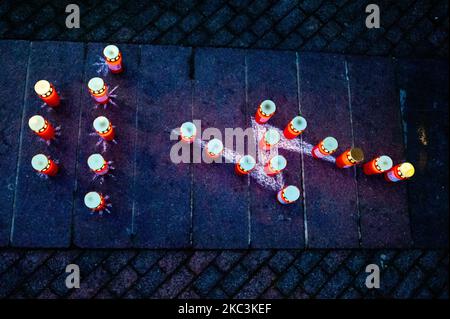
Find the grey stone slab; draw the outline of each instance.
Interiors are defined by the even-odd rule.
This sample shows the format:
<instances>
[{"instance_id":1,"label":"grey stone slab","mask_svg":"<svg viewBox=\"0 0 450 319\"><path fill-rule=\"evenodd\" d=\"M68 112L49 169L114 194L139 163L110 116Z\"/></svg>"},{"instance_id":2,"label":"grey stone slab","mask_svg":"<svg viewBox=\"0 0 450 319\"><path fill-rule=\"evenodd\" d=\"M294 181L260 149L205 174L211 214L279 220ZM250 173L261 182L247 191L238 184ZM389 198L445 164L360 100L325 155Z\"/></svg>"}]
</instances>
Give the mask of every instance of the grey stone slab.
<instances>
[{"instance_id":1,"label":"grey stone slab","mask_svg":"<svg viewBox=\"0 0 450 319\"><path fill-rule=\"evenodd\" d=\"M247 55L248 81L248 108L250 116L254 116L258 106L263 100L269 99L275 102L277 109L275 114L267 123L283 130L290 120L299 114L296 57L296 53L290 52L260 51L249 51ZM276 200L277 191L265 188L251 179L250 185L251 217L251 248L302 248L304 244L303 195L297 202L287 205L282 205ZM279 149L279 154L286 156L287 166L283 173L285 184L298 186L302 195L301 169L301 157L300 152L295 152Z\"/></svg>"},{"instance_id":2,"label":"grey stone slab","mask_svg":"<svg viewBox=\"0 0 450 319\"><path fill-rule=\"evenodd\" d=\"M317 160L310 156L304 156L304 167L305 201L308 230L308 246L316 248L354 248L359 246L358 237L358 220L355 173L353 169L338 169L334 163L321 160ZM314 146L327 136L332 136L336 138L339 144L337 154L352 146L352 133L348 95L348 89L345 71L345 60L342 56L321 54L303 54L299 53L300 100L302 113L308 122L308 126L303 135L303 140Z\"/></svg>"},{"instance_id":3,"label":"grey stone slab","mask_svg":"<svg viewBox=\"0 0 450 319\"><path fill-rule=\"evenodd\" d=\"M86 59L84 64L85 72L83 80L81 84L82 110L80 121L79 149L77 161L77 190L75 196L74 219L74 242L77 246L86 248L129 247L131 243L134 173L134 158L136 131L137 89L139 74L139 47L130 45L118 45L122 53L125 72L120 74L114 74L107 72L105 76L97 73L97 67L93 64L100 60L103 48L108 44L95 43L87 45ZM109 142L103 156L105 160L112 161L115 169L110 172L115 176L107 175L101 185L100 180L94 181L86 161L91 154L102 152L102 145L96 146L98 136L91 136L90 133L94 132L92 124L94 119L101 115L106 116L115 127L117 145ZM106 109L101 105L95 108L95 103L89 93L87 86L89 79L96 76L102 77L111 90L117 86L115 101L117 105L108 105ZM90 210L84 205L84 195L90 191L97 191L110 197L109 201L112 205L110 214L106 213L101 216L97 214L90 214Z\"/></svg>"},{"instance_id":4,"label":"grey stone slab","mask_svg":"<svg viewBox=\"0 0 450 319\"><path fill-rule=\"evenodd\" d=\"M2 184L0 188L0 246L4 246L8 245L10 236L13 211L13 205L14 193L16 182L17 162L19 146L19 137L22 119L25 87L30 43L25 41L0 41L0 59L2 67L0 69L0 86L3 92L0 98L0 125L1 129L0 134L0 167L2 167Z\"/></svg>"},{"instance_id":5,"label":"grey stone slab","mask_svg":"<svg viewBox=\"0 0 450 319\"><path fill-rule=\"evenodd\" d=\"M449 221L448 182L448 139L449 129L448 122L449 114L448 109L449 88L448 62L435 60L398 60L396 64L397 80L402 110L405 133L407 159L415 165L415 176L408 181L408 188L412 234L415 246L426 248L448 248Z\"/></svg>"},{"instance_id":6,"label":"grey stone slab","mask_svg":"<svg viewBox=\"0 0 450 319\"><path fill-rule=\"evenodd\" d=\"M193 165L193 245L197 248L248 248L248 192L247 177L237 176L232 163L203 163ZM202 129L213 128L220 129L223 138L225 128L246 128L245 71L245 57L242 51L226 49L200 49L195 51L195 84L193 118L201 121ZM205 141L209 140L211 136L205 136Z\"/></svg>"},{"instance_id":7,"label":"grey stone slab","mask_svg":"<svg viewBox=\"0 0 450 319\"><path fill-rule=\"evenodd\" d=\"M135 235L134 246L150 248L181 248L190 246L191 209L190 205L191 181L190 167L188 163L173 163L170 156L171 149L176 146L178 140L170 140L170 133L184 122L192 120L192 86L189 76L189 63L191 52L191 48L143 46L141 52L141 71L139 80L137 134L136 165L135 209L133 222ZM190 151L189 146L183 150Z\"/></svg>"},{"instance_id":8,"label":"grey stone slab","mask_svg":"<svg viewBox=\"0 0 450 319\"><path fill-rule=\"evenodd\" d=\"M12 235L12 246L30 247L65 247L70 244L73 201L75 182L78 123L80 108L80 86L83 70L84 45L80 43L46 42L32 42L31 47L26 89L24 117L22 122L17 186L15 194L14 219ZM35 114L40 114L55 126L61 126L61 134L55 142L48 146L40 140L28 127L28 119ZM40 79L46 79L53 83L62 98L60 107L51 111L48 107L40 108L42 103L34 91L34 84ZM38 177L31 165L31 158L37 153L43 153L60 162L60 171L56 176L46 180Z\"/></svg>"},{"instance_id":9,"label":"grey stone slab","mask_svg":"<svg viewBox=\"0 0 450 319\"><path fill-rule=\"evenodd\" d=\"M405 160L402 129L400 115L399 99L395 89L395 75L391 60L386 58L376 58L352 57L348 60L348 65L351 93L352 116L354 128L355 145L364 149L366 161L370 160L379 155L388 155L393 159L394 165ZM391 183L386 182L382 175L372 176L365 176L360 166L357 168L357 176L361 225L362 246L366 248L396 248L407 247L411 245L411 238L407 199L407 182Z\"/></svg>"}]
</instances>

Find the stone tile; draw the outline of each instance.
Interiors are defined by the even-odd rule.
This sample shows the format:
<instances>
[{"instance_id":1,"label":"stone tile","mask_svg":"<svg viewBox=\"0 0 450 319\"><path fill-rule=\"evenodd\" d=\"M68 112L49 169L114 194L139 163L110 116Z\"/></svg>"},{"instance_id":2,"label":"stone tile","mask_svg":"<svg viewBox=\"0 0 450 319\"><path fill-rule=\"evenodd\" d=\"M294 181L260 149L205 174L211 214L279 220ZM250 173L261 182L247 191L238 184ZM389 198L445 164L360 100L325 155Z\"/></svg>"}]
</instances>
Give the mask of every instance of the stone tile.
<instances>
[{"instance_id":1,"label":"stone tile","mask_svg":"<svg viewBox=\"0 0 450 319\"><path fill-rule=\"evenodd\" d=\"M235 175L233 164L225 162L222 157L215 161L193 165L193 244L195 248L247 248L248 244L249 216L248 218L247 178ZM245 58L243 53L237 50L219 49L198 49L195 56L195 93L193 115L194 119L201 120L201 126L205 129L213 127L220 130L220 136L216 136L219 132L203 137L205 142L215 137L221 140L225 148L233 148L233 137L226 140L224 135L226 128L245 128L246 122L245 77ZM207 156L197 142L193 146L193 153ZM201 131L200 126L197 131Z\"/></svg>"},{"instance_id":2,"label":"stone tile","mask_svg":"<svg viewBox=\"0 0 450 319\"><path fill-rule=\"evenodd\" d=\"M0 143L0 165L4 171L2 186L0 188L0 246L4 246L8 245L10 237L13 212L13 203L16 186L15 182L17 161L20 135L22 123L22 117L23 101L25 93L25 89L30 43L22 41L0 41L0 58L3 66L0 72L0 85L3 89L4 93L0 99L1 105L8 105L11 107L2 107L0 110L0 119L1 127L7 128L8 134L2 134L2 140Z\"/></svg>"},{"instance_id":3,"label":"stone tile","mask_svg":"<svg viewBox=\"0 0 450 319\"><path fill-rule=\"evenodd\" d=\"M376 157L384 154L391 157L395 165L404 160L403 137L401 123L398 97L395 91L394 72L393 65L389 59L375 58L359 58L353 57L348 59L348 70L351 94L352 116L355 140L355 146L363 148L365 161L369 161ZM382 174L375 176L367 176L363 174L361 167L356 168L357 175L362 244L366 248L398 248L407 247L412 244L408 214L407 199L407 183L403 182L395 183L389 183L385 181Z\"/></svg>"},{"instance_id":4,"label":"stone tile","mask_svg":"<svg viewBox=\"0 0 450 319\"><path fill-rule=\"evenodd\" d=\"M407 159L412 162L415 167L415 174L408 182L408 198L411 217L412 236L416 247L431 248L444 248L448 247L448 173L448 156L447 152L448 146L448 62L425 60L398 60L396 64L397 74L397 80L400 92L403 120L406 132L407 151L406 151Z\"/></svg>"},{"instance_id":5,"label":"stone tile","mask_svg":"<svg viewBox=\"0 0 450 319\"><path fill-rule=\"evenodd\" d=\"M75 189L76 158L77 144L71 137L78 135L78 124L80 104L79 84L82 76L82 66L84 45L79 43L33 42L31 46L27 85L26 89L24 117L22 123L17 185L15 195L14 220L12 236L12 245L23 247L66 247L70 244L71 226L71 217L73 206L73 193ZM44 116L54 127L61 126L61 135L49 146L38 138L28 127L27 122L30 117L37 114ZM48 106L40 110L42 102L36 95L33 88L35 83L42 79L46 79L53 84L63 99L58 109L47 112ZM60 171L55 177L44 179L37 176L30 163L32 156L43 153L55 160L59 161ZM53 198L58 200L45 200Z\"/></svg>"},{"instance_id":6,"label":"stone tile","mask_svg":"<svg viewBox=\"0 0 450 319\"><path fill-rule=\"evenodd\" d=\"M315 248L354 248L359 246L358 239L358 217L355 176L353 170L342 170L336 167L333 162L314 159L308 151L304 156L305 192L306 215L308 226L308 246ZM300 112L310 124L302 135L304 141L314 147L328 136L335 137L339 145L337 154L350 147L352 142L352 131L351 127L347 85L345 74L345 61L342 56L319 54L303 54L298 55L299 63L300 91ZM316 74L321 74L320 78Z\"/></svg>"}]
</instances>

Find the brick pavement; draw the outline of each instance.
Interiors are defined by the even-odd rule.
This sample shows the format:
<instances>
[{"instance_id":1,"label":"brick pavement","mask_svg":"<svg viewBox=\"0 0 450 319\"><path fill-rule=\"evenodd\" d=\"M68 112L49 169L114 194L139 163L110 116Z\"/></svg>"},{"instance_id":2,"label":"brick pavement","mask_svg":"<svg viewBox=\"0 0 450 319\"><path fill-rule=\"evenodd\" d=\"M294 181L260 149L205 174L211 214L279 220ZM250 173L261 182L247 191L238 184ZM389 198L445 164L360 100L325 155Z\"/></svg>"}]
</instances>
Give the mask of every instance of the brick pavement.
<instances>
[{"instance_id":1,"label":"brick pavement","mask_svg":"<svg viewBox=\"0 0 450 319\"><path fill-rule=\"evenodd\" d=\"M130 250L106 251L72 250L53 251L37 250L32 251L8 249L0 252L0 298L40 298L44 299L71 298L256 298L434 298L448 299L448 252L438 251L405 250L401 251L383 250L355 251L343 250L328 251L322 250L303 251L285 250L232 251L166 251ZM64 283L66 276L64 269L68 262L79 264L81 271L81 289L68 290ZM381 289L368 290L364 284L366 276L365 266L370 263L378 264L381 271Z\"/></svg>"}]
</instances>

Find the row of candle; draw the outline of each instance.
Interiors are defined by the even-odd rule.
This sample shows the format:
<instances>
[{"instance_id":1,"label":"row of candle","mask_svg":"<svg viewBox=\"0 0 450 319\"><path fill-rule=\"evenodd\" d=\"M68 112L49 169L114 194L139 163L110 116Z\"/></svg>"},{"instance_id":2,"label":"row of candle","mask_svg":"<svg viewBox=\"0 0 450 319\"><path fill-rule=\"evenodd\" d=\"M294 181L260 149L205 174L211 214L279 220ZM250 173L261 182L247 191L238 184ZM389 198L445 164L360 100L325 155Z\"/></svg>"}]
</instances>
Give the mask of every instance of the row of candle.
<instances>
[{"instance_id":1,"label":"row of candle","mask_svg":"<svg viewBox=\"0 0 450 319\"><path fill-rule=\"evenodd\" d=\"M50 107L55 108L59 106L61 101L60 97L53 84L46 80L41 80L35 83L34 89L37 95L41 98L44 103ZM55 127L47 120L43 117L39 115L35 115L30 118L28 123L31 130L43 140L48 141L55 139ZM32 157L31 165L39 173L49 176L55 176L59 170L58 164L48 156L44 154L38 154ZM109 69L112 73L119 73L123 72L122 55L118 48L112 44L104 48L103 53L106 63ZM90 79L87 86L92 97L97 103L105 104L109 102L108 87L102 79L98 77ZM99 116L93 122L93 126L96 132L103 140L108 141L114 140L115 134L112 124L105 116ZM109 170L109 162L105 160L101 154L91 154L88 159L87 162L90 169L95 175L100 176L107 174ZM101 211L105 209L107 204L105 198L101 193L95 192L88 192L84 198L84 202L87 207L94 211Z\"/></svg>"}]
</instances>

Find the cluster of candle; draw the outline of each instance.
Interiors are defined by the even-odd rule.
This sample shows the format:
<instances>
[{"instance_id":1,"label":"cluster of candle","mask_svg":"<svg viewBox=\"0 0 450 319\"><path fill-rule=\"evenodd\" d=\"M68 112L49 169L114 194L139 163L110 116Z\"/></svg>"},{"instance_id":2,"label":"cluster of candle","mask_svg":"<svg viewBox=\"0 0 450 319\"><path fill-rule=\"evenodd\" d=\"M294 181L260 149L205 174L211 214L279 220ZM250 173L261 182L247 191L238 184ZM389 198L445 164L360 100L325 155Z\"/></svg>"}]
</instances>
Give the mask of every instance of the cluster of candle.
<instances>
[{"instance_id":1,"label":"cluster of candle","mask_svg":"<svg viewBox=\"0 0 450 319\"><path fill-rule=\"evenodd\" d=\"M35 92L42 101L51 108L59 108L61 100L59 95L53 84L46 80L38 80L34 87ZM42 139L48 142L55 139L57 129L46 119L40 115L33 115L28 122L29 128L38 136ZM37 154L32 157L31 164L34 170L41 174L48 176L54 176L59 172L59 167L56 161L44 154ZM122 55L117 46L109 45L103 49L104 60L110 71L115 74L123 72ZM88 88L91 95L96 102L102 104L106 104L109 100L108 87L102 78L94 77L88 81ZM97 134L105 141L113 141L115 136L115 131L110 121L105 116L99 116L93 121L93 126ZM111 168L110 162L105 160L101 154L92 154L88 159L87 163L91 171L97 176L102 176L108 173ZM108 196L105 196L98 192L93 191L86 194L84 201L85 205L93 211L100 212L106 209Z\"/></svg>"},{"instance_id":2,"label":"cluster of candle","mask_svg":"<svg viewBox=\"0 0 450 319\"><path fill-rule=\"evenodd\" d=\"M407 162L401 163L393 167L393 161L388 155L381 155L364 164L363 171L366 175L371 175L384 173L385 179L390 182L395 182L407 179L413 176L414 172L414 166ZM364 153L361 148L353 147L340 154L335 160L337 168L348 168L362 163L364 159ZM322 159L331 155L337 151L338 147L338 141L333 137L330 136L325 138L312 148L311 153L312 157L316 159ZM283 131L284 138L289 140L297 137L304 132L307 126L307 120L301 116L295 116L286 126ZM276 104L270 100L264 100L258 107L255 116L255 121L259 124L266 124L276 112ZM268 176L274 176L282 172L287 166L287 161L285 157L281 155L275 155L268 160L264 165L264 173ZM294 185L289 185L279 190L276 197L281 204L288 204L293 203L300 198L300 192L298 187ZM280 133L276 130L272 129L267 129L258 143L259 147L264 151L268 151L279 143L281 139ZM235 172L239 175L248 175L256 166L256 161L250 154L239 157L235 165ZM196 126L191 122L184 122L180 128L180 136L181 140L187 143L192 143L195 139L197 131ZM218 139L215 138L208 141L205 147L206 154L213 159L219 157L223 151L223 143Z\"/></svg>"}]
</instances>

